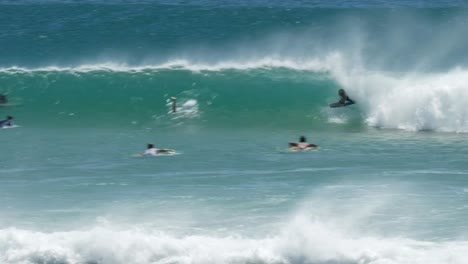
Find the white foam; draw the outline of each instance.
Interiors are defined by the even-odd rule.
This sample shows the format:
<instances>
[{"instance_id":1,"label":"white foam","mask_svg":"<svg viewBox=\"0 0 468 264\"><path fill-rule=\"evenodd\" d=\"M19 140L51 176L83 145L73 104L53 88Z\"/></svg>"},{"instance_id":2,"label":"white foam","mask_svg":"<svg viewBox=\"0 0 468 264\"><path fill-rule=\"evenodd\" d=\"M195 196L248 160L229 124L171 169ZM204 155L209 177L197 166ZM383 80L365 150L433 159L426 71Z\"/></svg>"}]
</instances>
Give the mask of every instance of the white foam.
<instances>
[{"instance_id":1,"label":"white foam","mask_svg":"<svg viewBox=\"0 0 468 264\"><path fill-rule=\"evenodd\" d=\"M468 241L430 242L401 238L385 238L367 235L358 236L347 234L330 225L301 216L297 216L282 230L265 238L253 238L238 236L214 236L194 235L178 236L152 230L139 229L121 230L99 227L84 231L55 232L51 233L37 232L12 228L0 230L0 262L4 264L45 263L99 263L106 264L185 263L201 264L238 263L329 263L406 264L439 264L444 263L465 264L468 257Z\"/></svg>"},{"instance_id":2,"label":"white foam","mask_svg":"<svg viewBox=\"0 0 468 264\"><path fill-rule=\"evenodd\" d=\"M385 128L394 128L412 131L429 130L448 132L468 132L468 110L466 106L468 102L468 70L460 69L455 69L444 73L408 74L401 76L393 76L389 74L379 73L356 74L350 75L337 75L337 79L359 103L361 109L365 111L366 121L369 125Z\"/></svg>"},{"instance_id":3,"label":"white foam","mask_svg":"<svg viewBox=\"0 0 468 264\"><path fill-rule=\"evenodd\" d=\"M230 59L217 61L208 63L206 62L199 62L188 59L172 59L165 62L153 64L130 65L126 63L109 62L88 64L83 64L75 66L49 66L32 68L15 66L0 68L0 72L8 72L12 73L23 72L79 72L105 71L126 72L138 72L150 70L154 70L177 69L193 71L210 71L233 70L245 70L265 68L286 68L296 70L327 71L332 68L334 64L340 63L342 56L338 53L332 53L322 58L309 58L299 59L291 57L269 56L245 59Z\"/></svg>"},{"instance_id":4,"label":"white foam","mask_svg":"<svg viewBox=\"0 0 468 264\"><path fill-rule=\"evenodd\" d=\"M21 127L17 125L13 125L11 126L6 126L0 127L0 129L11 129Z\"/></svg>"},{"instance_id":5,"label":"white foam","mask_svg":"<svg viewBox=\"0 0 468 264\"><path fill-rule=\"evenodd\" d=\"M172 113L172 104L169 99L166 104L169 109L168 113L172 115L171 119L175 120L180 119L189 119L198 118L200 115L199 106L197 100L193 99L178 99L181 101L177 107L176 108L177 111L174 113Z\"/></svg>"},{"instance_id":6,"label":"white foam","mask_svg":"<svg viewBox=\"0 0 468 264\"><path fill-rule=\"evenodd\" d=\"M346 110L348 109L341 109L345 111L339 111L340 109L333 109L328 107L324 107L321 112L322 114L326 119L328 123L335 124L344 124L348 122L349 118L347 115Z\"/></svg>"}]
</instances>

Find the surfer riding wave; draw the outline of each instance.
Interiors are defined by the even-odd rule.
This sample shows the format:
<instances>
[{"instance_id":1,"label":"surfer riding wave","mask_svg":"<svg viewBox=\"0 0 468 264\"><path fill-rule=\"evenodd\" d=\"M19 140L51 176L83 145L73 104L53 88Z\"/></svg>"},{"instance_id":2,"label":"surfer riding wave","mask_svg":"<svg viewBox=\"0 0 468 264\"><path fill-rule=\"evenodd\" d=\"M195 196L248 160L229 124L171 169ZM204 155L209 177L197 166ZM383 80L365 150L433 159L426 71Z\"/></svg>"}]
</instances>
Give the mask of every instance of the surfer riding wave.
<instances>
[{"instance_id":1,"label":"surfer riding wave","mask_svg":"<svg viewBox=\"0 0 468 264\"><path fill-rule=\"evenodd\" d=\"M340 100L338 102L330 104L330 107L334 108L335 107L339 107L346 106L350 105L355 104L355 101L350 98L347 94L344 89L339 89L338 94L340 96Z\"/></svg>"}]
</instances>

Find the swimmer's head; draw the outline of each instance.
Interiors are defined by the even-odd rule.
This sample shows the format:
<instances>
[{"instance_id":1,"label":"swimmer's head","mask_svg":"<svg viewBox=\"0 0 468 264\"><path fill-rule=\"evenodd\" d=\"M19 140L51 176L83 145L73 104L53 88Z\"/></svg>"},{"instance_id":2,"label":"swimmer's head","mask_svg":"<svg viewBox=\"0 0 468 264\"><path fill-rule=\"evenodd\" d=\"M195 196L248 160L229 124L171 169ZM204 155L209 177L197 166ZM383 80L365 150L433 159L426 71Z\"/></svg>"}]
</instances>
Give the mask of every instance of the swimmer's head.
<instances>
[{"instance_id":1,"label":"swimmer's head","mask_svg":"<svg viewBox=\"0 0 468 264\"><path fill-rule=\"evenodd\" d=\"M344 89L339 89L338 93L340 94L338 95L342 95L341 96L345 94L345 93Z\"/></svg>"},{"instance_id":2,"label":"swimmer's head","mask_svg":"<svg viewBox=\"0 0 468 264\"><path fill-rule=\"evenodd\" d=\"M147 144L147 148L149 149L154 148L154 144Z\"/></svg>"},{"instance_id":3,"label":"swimmer's head","mask_svg":"<svg viewBox=\"0 0 468 264\"><path fill-rule=\"evenodd\" d=\"M299 143L300 141L302 143L307 141L305 136L301 136L299 139Z\"/></svg>"},{"instance_id":4,"label":"swimmer's head","mask_svg":"<svg viewBox=\"0 0 468 264\"><path fill-rule=\"evenodd\" d=\"M13 120L14 119L13 116L7 116L7 120Z\"/></svg>"}]
</instances>

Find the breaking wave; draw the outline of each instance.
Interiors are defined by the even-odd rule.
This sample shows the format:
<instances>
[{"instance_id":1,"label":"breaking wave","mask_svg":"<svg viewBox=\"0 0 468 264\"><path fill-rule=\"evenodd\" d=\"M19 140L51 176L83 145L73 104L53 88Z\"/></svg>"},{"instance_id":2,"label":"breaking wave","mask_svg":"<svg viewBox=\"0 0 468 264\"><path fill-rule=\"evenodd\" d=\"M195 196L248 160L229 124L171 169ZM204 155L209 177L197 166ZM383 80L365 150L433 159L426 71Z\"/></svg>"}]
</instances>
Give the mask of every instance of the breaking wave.
<instances>
[{"instance_id":1,"label":"breaking wave","mask_svg":"<svg viewBox=\"0 0 468 264\"><path fill-rule=\"evenodd\" d=\"M117 230L111 228L99 227L83 231L76 231L45 233L11 228L0 230L0 261L6 264L41 263L45 264L68 263L100 263L104 264L135 263L252 263L296 263L403 264L413 264L444 263L461 264L466 262L468 246L468 241L429 242L403 238L386 238L369 235L354 236L340 231L334 227L318 221L312 221L305 217L299 216L292 220L283 230L264 238L252 238L234 235L228 236L185 235L177 236L162 232L141 229Z\"/></svg>"},{"instance_id":2,"label":"breaking wave","mask_svg":"<svg viewBox=\"0 0 468 264\"><path fill-rule=\"evenodd\" d=\"M55 67L31 68L9 67L0 70L0 76L6 83L4 90L14 101L21 101L22 107L11 108L13 113L35 120L41 115L43 123L49 116L55 122L68 118L88 120L110 124L121 121L118 125L127 124L148 124L155 120L168 119L200 119L218 126L233 122L237 125L256 124L292 126L307 123L314 128L324 124L360 123L376 127L408 130L413 131L427 130L449 132L468 132L468 114L465 106L468 102L468 71L462 67L444 72L430 73L401 73L367 70L363 67L352 67L344 55L336 52L322 58L298 60L291 58L268 57L249 60L229 60L210 63L204 63L178 59L161 64L136 66L110 63L69 67ZM359 104L345 109L328 109L326 105L337 100L336 90L343 87ZM169 108L165 101L170 96L180 96L181 115L169 116Z\"/></svg>"}]
</instances>

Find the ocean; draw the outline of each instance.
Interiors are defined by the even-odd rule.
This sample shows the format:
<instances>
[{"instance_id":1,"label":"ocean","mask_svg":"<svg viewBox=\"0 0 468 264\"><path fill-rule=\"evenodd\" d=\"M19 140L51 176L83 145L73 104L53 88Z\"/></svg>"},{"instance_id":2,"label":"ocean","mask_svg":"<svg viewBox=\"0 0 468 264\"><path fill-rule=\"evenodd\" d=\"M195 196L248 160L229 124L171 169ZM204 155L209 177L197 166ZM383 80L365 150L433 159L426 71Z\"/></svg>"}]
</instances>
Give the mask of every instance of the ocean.
<instances>
[{"instance_id":1,"label":"ocean","mask_svg":"<svg viewBox=\"0 0 468 264\"><path fill-rule=\"evenodd\" d=\"M204 0L106 1L0 0L0 94L8 95L9 103L0 106L0 117L14 116L17 127L0 130L0 264L211 264L229 263L243 264L468 264L468 3L455 0L394 0L390 1L298 0ZM320 148L305 152L289 152L288 144L303 135ZM149 143L176 150L178 154L139 157ZM338 101L338 89L345 89L356 105L331 109L328 104ZM171 113L170 97L177 97L177 113Z\"/></svg>"}]
</instances>

